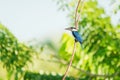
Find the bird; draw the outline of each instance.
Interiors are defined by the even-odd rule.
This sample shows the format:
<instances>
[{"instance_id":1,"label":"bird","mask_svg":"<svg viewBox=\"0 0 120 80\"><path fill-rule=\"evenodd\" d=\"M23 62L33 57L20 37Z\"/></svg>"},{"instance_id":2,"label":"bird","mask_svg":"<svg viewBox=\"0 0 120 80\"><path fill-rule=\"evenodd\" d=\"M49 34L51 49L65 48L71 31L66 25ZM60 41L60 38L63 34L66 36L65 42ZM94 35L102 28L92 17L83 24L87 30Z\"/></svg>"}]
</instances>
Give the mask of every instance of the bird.
<instances>
[{"instance_id":1,"label":"bird","mask_svg":"<svg viewBox=\"0 0 120 80\"><path fill-rule=\"evenodd\" d=\"M82 46L83 41L82 37L79 33L77 29L74 27L68 27L70 28L65 28L65 30L67 30L71 31L73 36L74 36L76 42L79 42Z\"/></svg>"}]
</instances>

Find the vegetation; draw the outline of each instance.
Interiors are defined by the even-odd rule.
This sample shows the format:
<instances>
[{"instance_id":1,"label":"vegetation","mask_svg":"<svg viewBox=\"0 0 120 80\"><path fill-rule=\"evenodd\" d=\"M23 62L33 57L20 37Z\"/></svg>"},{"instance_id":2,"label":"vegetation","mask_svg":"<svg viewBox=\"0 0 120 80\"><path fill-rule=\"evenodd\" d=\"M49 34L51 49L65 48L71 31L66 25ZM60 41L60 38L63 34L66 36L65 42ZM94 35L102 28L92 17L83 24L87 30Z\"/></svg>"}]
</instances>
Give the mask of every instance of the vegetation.
<instances>
[{"instance_id":1,"label":"vegetation","mask_svg":"<svg viewBox=\"0 0 120 80\"><path fill-rule=\"evenodd\" d=\"M31 53L33 53L32 50L25 45L21 43L18 42L18 41L9 30L5 28L6 27L1 24L0 25L0 61L4 62L3 63L3 68L4 66L7 70L9 75L8 74L8 78L9 80L11 75L13 75L10 73L14 73L15 75L15 80L17 80L18 76L18 75L23 73L23 69L24 67L27 63L27 62L31 61Z\"/></svg>"},{"instance_id":2,"label":"vegetation","mask_svg":"<svg viewBox=\"0 0 120 80\"><path fill-rule=\"evenodd\" d=\"M84 51L80 49L80 47L77 48L76 55L75 59L73 64L81 69L85 70L88 72L90 72L90 74L87 74L81 71L79 73L80 77L86 77L98 79L105 79L106 77L109 79L118 79L120 64L119 58L120 54L120 48L119 50L120 40L120 35L119 31L120 29L120 25L115 26L111 24L111 17L106 15L104 9L99 7L97 1L89 0L84 4L84 8L81 14L81 18L79 24L80 32L82 32L82 35L84 39L83 47L84 45ZM63 38L63 43L61 48L62 50L60 51L66 51L65 53L63 52L59 53L65 56L61 56L65 59L71 56L67 54L70 54L72 49L71 49L73 45L73 40L69 37L67 40L66 36L68 35L64 35ZM70 13L72 13L72 14L70 14L71 21L74 22L74 16L72 12L73 12L71 9ZM68 6L68 8L74 7L75 4L69 5L72 3L69 3ZM103 75L98 75L98 74L102 74ZM73 0L72 4L74 2ZM92 73L94 74L91 74Z\"/></svg>"},{"instance_id":3,"label":"vegetation","mask_svg":"<svg viewBox=\"0 0 120 80\"><path fill-rule=\"evenodd\" d=\"M98 4L97 0L87 0L89 1L85 1L83 9L81 13L80 12L80 7L78 11L81 14L79 22L79 30L80 34L82 34L84 41L82 45L84 49L82 49L80 44L78 42L77 45L74 60L69 73L69 76L67 76L66 80L90 80L88 79L97 80L105 79L108 80L119 80L120 78L120 24L113 25L111 21L111 17L107 15L105 10L101 7ZM61 39L61 42L56 46L54 42L50 41L46 41L42 43L35 41L37 43L33 45L30 45L30 41L27 45L23 43L20 43L10 31L1 24L0 25L0 63L7 71L7 80L13 80L13 76L15 80L22 80L20 79L29 80L61 80L62 77L64 73L68 63L71 57L72 52L74 43L74 40L72 36L66 33L64 33ZM69 17L71 21L70 26L74 26L74 14L77 1L78 0L72 0L68 2L64 0L58 0L57 3L59 3L60 9L67 10L69 13ZM39 69L49 73L50 74L43 73L39 73ZM32 68L36 65L37 65L37 70L35 70L36 66L35 68ZM56 74L52 74L52 71L56 72L54 73ZM51 65L49 68L46 66ZM42 55L44 54L42 53L48 53L46 54ZM0 78L0 80L2 80L2 78ZM118 8L117 13L119 10ZM29 65L34 65L32 66Z\"/></svg>"}]
</instances>

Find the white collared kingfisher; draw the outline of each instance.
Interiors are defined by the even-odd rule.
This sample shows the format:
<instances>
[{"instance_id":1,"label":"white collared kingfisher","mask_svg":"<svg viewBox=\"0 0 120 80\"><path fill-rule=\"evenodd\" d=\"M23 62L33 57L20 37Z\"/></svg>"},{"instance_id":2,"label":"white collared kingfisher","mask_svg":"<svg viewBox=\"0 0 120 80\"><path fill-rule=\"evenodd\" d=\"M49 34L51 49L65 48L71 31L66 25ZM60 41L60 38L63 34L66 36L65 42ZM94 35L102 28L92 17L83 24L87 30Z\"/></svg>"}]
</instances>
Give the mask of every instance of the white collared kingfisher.
<instances>
[{"instance_id":1,"label":"white collared kingfisher","mask_svg":"<svg viewBox=\"0 0 120 80\"><path fill-rule=\"evenodd\" d=\"M71 31L73 36L74 36L76 43L78 41L81 45L83 42L83 40L81 36L78 32L78 30L74 27L68 27L70 28L65 28L66 30L70 30Z\"/></svg>"}]
</instances>

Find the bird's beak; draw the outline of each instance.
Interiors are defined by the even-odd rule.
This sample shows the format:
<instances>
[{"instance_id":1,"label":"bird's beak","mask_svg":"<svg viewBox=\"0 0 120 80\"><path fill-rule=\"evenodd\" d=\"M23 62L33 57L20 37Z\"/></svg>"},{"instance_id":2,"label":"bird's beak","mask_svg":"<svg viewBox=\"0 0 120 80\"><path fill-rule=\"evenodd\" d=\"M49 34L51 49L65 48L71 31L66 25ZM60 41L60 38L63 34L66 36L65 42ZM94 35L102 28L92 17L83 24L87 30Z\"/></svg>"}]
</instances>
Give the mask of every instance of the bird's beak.
<instances>
[{"instance_id":1,"label":"bird's beak","mask_svg":"<svg viewBox=\"0 0 120 80\"><path fill-rule=\"evenodd\" d=\"M69 28L65 28L65 30L72 30Z\"/></svg>"}]
</instances>

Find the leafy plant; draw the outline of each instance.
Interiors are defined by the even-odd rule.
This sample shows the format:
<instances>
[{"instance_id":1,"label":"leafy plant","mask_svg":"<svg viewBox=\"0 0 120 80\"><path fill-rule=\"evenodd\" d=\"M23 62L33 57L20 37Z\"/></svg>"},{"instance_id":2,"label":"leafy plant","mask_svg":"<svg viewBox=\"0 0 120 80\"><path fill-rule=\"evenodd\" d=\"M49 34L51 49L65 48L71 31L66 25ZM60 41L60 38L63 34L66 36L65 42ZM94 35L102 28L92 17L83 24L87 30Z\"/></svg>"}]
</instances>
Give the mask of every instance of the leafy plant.
<instances>
[{"instance_id":1,"label":"leafy plant","mask_svg":"<svg viewBox=\"0 0 120 80\"><path fill-rule=\"evenodd\" d=\"M101 8L98 6L98 2L95 0L89 0L84 3L84 7L82 12L81 14L81 18L79 21L79 30L82 35L84 39L84 41L82 45L84 46L84 49L82 51L79 45L78 43L78 45L75 58L74 59L73 65L74 65L77 67L86 71L86 73L82 72L79 72L80 77L88 76L88 78L103 79L107 78L110 79L120 79L120 77L118 76L120 73L120 69L119 71L120 65L120 35L119 31L120 29L120 25L115 26L111 24L111 17L107 15L106 14L103 8ZM68 34L64 34L62 38L62 44L61 46L59 55L64 59L68 61L71 56L72 51L73 47L73 42L74 40ZM74 25L74 16L73 14L76 1L72 1L68 3L68 5L71 10L67 10L70 11L69 13L72 25ZM69 3L73 3L72 7ZM90 72L90 74L87 74L87 72ZM79 10L78 12L80 13Z\"/></svg>"},{"instance_id":2,"label":"leafy plant","mask_svg":"<svg viewBox=\"0 0 120 80\"><path fill-rule=\"evenodd\" d=\"M24 68L27 63L31 61L31 57L30 59L32 51L30 48L23 44L18 42L18 41L13 35L6 27L1 24L0 25L0 61L4 62L3 63L3 68L4 66L7 70L9 74L8 76L9 80L13 72L14 74L15 72L15 80L18 80L19 75L23 73Z\"/></svg>"},{"instance_id":3,"label":"leafy plant","mask_svg":"<svg viewBox=\"0 0 120 80\"><path fill-rule=\"evenodd\" d=\"M44 74L30 72L26 72L24 78L24 80L62 80L62 77L64 77L58 74L51 74L53 73L48 74L42 73ZM74 78L70 76L65 78L67 79L65 80L77 80ZM81 78L80 79L76 79L79 80L86 80Z\"/></svg>"}]
</instances>

